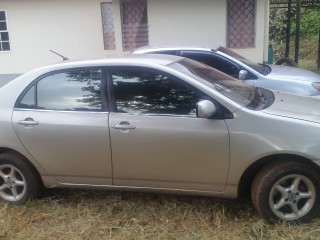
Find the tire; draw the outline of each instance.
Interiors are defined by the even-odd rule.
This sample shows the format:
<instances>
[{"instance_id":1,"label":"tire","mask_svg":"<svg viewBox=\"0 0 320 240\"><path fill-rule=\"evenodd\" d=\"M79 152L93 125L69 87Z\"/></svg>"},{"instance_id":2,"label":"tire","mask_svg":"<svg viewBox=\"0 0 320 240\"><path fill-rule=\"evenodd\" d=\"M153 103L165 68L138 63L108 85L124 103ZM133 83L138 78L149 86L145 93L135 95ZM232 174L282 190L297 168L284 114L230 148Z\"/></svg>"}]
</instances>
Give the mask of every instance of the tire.
<instances>
[{"instance_id":1,"label":"tire","mask_svg":"<svg viewBox=\"0 0 320 240\"><path fill-rule=\"evenodd\" d=\"M20 205L26 203L30 199L39 197L42 191L42 183L38 174L32 165L27 162L25 158L13 153L5 153L0 155L0 197L6 201L10 202L16 205Z\"/></svg>"},{"instance_id":2,"label":"tire","mask_svg":"<svg viewBox=\"0 0 320 240\"><path fill-rule=\"evenodd\" d=\"M302 223L310 221L318 215L320 210L320 180L319 173L312 167L307 164L296 161L276 161L261 170L254 179L251 190L251 195L253 203L258 212L262 215L262 217L271 222L276 222L280 220L285 220L291 222L297 222Z\"/></svg>"},{"instance_id":3,"label":"tire","mask_svg":"<svg viewBox=\"0 0 320 240\"><path fill-rule=\"evenodd\" d=\"M296 62L289 58L284 57L279 59L273 64L278 65L288 64L286 65L293 67L297 67L297 66Z\"/></svg>"}]
</instances>

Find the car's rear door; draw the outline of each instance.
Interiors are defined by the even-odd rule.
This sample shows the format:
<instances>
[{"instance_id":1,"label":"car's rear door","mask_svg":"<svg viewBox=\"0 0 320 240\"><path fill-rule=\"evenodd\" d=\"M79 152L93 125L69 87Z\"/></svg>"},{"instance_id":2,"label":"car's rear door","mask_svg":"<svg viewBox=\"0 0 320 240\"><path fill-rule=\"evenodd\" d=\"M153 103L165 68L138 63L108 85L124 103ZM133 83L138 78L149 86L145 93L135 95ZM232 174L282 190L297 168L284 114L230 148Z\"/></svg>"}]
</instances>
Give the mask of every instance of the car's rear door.
<instances>
[{"instance_id":1,"label":"car's rear door","mask_svg":"<svg viewBox=\"0 0 320 240\"><path fill-rule=\"evenodd\" d=\"M60 182L74 184L112 184L111 154L110 147L108 123L108 112L106 100L104 96L105 85L102 76L102 69L98 68L81 68L79 69L71 69L50 73L40 78L30 85L17 101L13 114L12 120L15 131L21 142L34 158L48 173L48 175L53 176Z\"/></svg>"},{"instance_id":2,"label":"car's rear door","mask_svg":"<svg viewBox=\"0 0 320 240\"><path fill-rule=\"evenodd\" d=\"M111 69L109 75L112 82L109 87L112 104L109 122L112 151L114 185L155 188L212 191L221 192L225 187L229 163L229 137L226 122L222 119L201 119L196 117L196 103L202 99L211 99L207 95L179 79L165 73L143 68L122 67Z\"/></svg>"}]
</instances>

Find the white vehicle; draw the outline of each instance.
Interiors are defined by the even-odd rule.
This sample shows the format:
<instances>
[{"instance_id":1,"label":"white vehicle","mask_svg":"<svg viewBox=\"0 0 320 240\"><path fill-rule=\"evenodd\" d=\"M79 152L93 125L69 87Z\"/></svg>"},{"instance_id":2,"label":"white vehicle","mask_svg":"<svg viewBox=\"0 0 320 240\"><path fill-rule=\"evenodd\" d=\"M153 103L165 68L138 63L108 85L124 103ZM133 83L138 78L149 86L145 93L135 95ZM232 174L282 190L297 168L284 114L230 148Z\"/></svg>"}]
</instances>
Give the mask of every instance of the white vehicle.
<instances>
[{"instance_id":1,"label":"white vehicle","mask_svg":"<svg viewBox=\"0 0 320 240\"><path fill-rule=\"evenodd\" d=\"M213 48L189 47L151 47L148 46L139 48L132 52L134 54L145 54L149 53L156 54L165 54L183 56L206 64L240 80L249 85L256 87L260 87L308 96L320 97L320 75L317 74L310 71L293 67L252 63L253 62L234 52L229 49L223 47Z\"/></svg>"}]
</instances>

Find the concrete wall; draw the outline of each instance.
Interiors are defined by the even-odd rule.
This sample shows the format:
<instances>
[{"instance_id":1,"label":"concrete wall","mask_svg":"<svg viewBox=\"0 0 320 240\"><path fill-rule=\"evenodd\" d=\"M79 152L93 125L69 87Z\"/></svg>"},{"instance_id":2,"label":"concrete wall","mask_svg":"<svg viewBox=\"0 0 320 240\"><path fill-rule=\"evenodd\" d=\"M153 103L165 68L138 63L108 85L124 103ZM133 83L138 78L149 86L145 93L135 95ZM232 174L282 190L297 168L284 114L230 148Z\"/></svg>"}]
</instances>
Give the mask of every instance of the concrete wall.
<instances>
[{"instance_id":1,"label":"concrete wall","mask_svg":"<svg viewBox=\"0 0 320 240\"><path fill-rule=\"evenodd\" d=\"M226 46L227 26L227 0L203 0L199 1L189 0L149 0L148 5L148 13L150 40L150 45L177 45L181 44L184 45L213 46ZM269 25L268 17L269 0L257 0L256 11L255 48L233 49L233 50L250 59L256 62L262 62L267 60L267 52Z\"/></svg>"},{"instance_id":2,"label":"concrete wall","mask_svg":"<svg viewBox=\"0 0 320 240\"><path fill-rule=\"evenodd\" d=\"M77 58L103 55L104 53L100 1L98 0L79 0L75 1L55 0L1 0L0 8L6 11L8 22L11 47L11 52L0 52L0 73L21 73L37 67L58 62L62 59L48 51L51 49L71 58Z\"/></svg>"},{"instance_id":3,"label":"concrete wall","mask_svg":"<svg viewBox=\"0 0 320 240\"><path fill-rule=\"evenodd\" d=\"M148 5L148 14L150 39L150 44L155 45L167 44L170 45L187 44L204 46L223 45L225 46L226 42L226 0L202 0L200 5L200 1L188 0L149 0Z\"/></svg>"},{"instance_id":4,"label":"concrete wall","mask_svg":"<svg viewBox=\"0 0 320 240\"><path fill-rule=\"evenodd\" d=\"M0 9L6 11L8 23L11 47L11 52L0 52L0 74L13 73L22 73L41 66L61 62L61 58L48 51L52 49L72 59L96 57L122 52L122 42L120 9L119 0L103 0L103 2L112 2L114 10L115 35L117 48L114 52L104 50L100 0L75 0L71 1L61 0L1 0ZM148 0L149 41L149 45L169 45L188 44L206 46L226 45L226 0ZM254 61L262 62L264 57L265 33L266 7L269 0L257 0L256 48L235 50Z\"/></svg>"}]
</instances>

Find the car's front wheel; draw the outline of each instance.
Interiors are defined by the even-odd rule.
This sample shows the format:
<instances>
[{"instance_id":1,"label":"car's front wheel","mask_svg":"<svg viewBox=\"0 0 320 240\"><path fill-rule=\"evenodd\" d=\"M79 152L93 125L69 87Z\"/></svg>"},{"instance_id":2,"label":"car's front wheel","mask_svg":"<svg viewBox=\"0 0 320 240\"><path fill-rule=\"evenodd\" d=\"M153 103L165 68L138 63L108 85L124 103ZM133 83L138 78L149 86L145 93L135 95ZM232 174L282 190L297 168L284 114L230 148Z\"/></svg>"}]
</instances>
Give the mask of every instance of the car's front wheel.
<instances>
[{"instance_id":1,"label":"car's front wheel","mask_svg":"<svg viewBox=\"0 0 320 240\"><path fill-rule=\"evenodd\" d=\"M320 210L320 180L319 173L312 167L307 164L296 161L277 161L262 169L257 175L253 181L251 194L254 205L258 211L265 219L273 221L284 220L296 222L308 222L318 215Z\"/></svg>"},{"instance_id":2,"label":"car's front wheel","mask_svg":"<svg viewBox=\"0 0 320 240\"><path fill-rule=\"evenodd\" d=\"M30 198L34 198L39 196L41 192L42 188L42 184L39 177L36 172L34 168L22 157L13 153L5 153L0 155L0 197L5 200L14 204L19 205L27 202Z\"/></svg>"}]
</instances>

